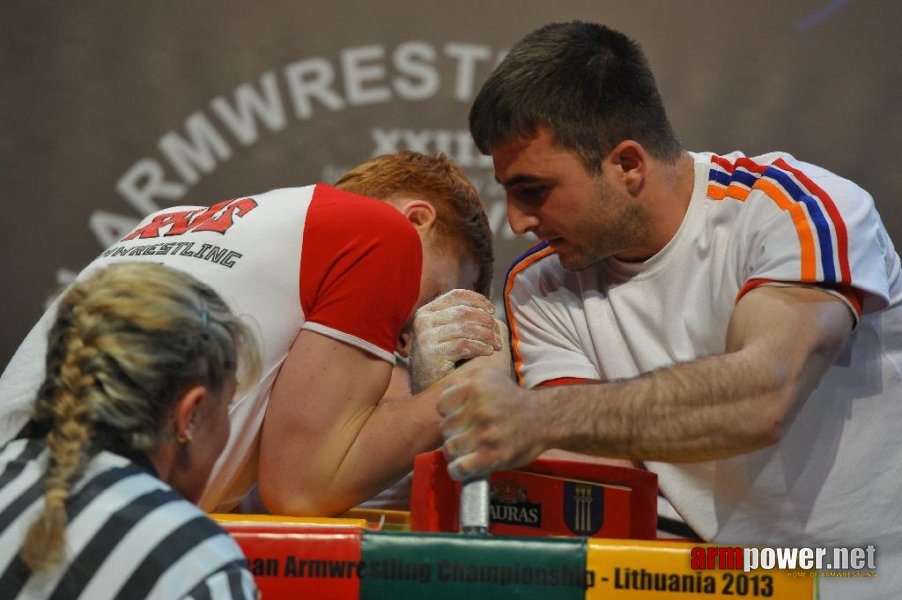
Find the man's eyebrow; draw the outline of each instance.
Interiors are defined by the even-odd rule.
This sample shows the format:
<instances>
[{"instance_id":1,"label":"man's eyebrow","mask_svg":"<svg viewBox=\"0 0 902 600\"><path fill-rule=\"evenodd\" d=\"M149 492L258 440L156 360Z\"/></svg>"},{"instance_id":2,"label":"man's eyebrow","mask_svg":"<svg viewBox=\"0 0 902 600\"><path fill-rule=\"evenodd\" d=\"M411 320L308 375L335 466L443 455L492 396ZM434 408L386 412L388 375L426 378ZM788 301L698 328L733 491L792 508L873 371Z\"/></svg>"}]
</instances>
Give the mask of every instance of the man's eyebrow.
<instances>
[{"instance_id":1,"label":"man's eyebrow","mask_svg":"<svg viewBox=\"0 0 902 600\"><path fill-rule=\"evenodd\" d=\"M523 174L513 176L503 183L496 175L495 178L496 182L505 187L509 187L523 183L533 183L542 181L543 179L538 176Z\"/></svg>"}]
</instances>

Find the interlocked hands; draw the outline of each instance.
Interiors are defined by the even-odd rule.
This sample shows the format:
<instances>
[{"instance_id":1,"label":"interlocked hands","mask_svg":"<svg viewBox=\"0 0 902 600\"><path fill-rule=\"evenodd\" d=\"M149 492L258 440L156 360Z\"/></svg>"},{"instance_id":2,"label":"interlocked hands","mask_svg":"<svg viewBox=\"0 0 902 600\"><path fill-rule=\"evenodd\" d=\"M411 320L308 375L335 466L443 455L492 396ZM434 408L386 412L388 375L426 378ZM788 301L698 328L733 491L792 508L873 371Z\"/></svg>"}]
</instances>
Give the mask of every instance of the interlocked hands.
<instances>
[{"instance_id":1,"label":"interlocked hands","mask_svg":"<svg viewBox=\"0 0 902 600\"><path fill-rule=\"evenodd\" d=\"M442 418L441 427L445 441L443 450L449 461L448 471L451 477L463 481L486 475L494 471L520 467L531 462L547 449L543 434L543 423L549 416L544 414L535 396L517 386L506 373L493 368L479 368L468 374L466 380L454 383L443 390L437 409Z\"/></svg>"},{"instance_id":2,"label":"interlocked hands","mask_svg":"<svg viewBox=\"0 0 902 600\"><path fill-rule=\"evenodd\" d=\"M411 387L413 393L419 393L452 371L463 362L481 356L490 356L504 347L501 324L493 318L495 307L487 298L473 291L458 289L446 293L420 308L415 314L410 361ZM506 354L500 359L508 363L509 358Z\"/></svg>"}]
</instances>

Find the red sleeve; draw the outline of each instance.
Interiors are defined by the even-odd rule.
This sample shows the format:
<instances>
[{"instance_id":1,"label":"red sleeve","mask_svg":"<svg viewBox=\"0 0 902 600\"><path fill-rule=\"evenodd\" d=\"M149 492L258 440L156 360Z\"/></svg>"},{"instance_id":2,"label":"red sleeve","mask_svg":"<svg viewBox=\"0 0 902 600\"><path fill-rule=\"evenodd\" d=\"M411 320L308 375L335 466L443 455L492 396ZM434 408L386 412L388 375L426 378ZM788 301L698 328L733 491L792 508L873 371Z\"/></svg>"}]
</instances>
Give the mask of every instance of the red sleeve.
<instances>
[{"instance_id":1,"label":"red sleeve","mask_svg":"<svg viewBox=\"0 0 902 600\"><path fill-rule=\"evenodd\" d=\"M392 362L395 342L404 323L410 315L418 298L422 263L422 246L416 230L400 211L386 203L358 196L323 185L317 185L308 211L302 243L300 285L301 304L305 317L304 327L354 345Z\"/></svg>"},{"instance_id":2,"label":"red sleeve","mask_svg":"<svg viewBox=\"0 0 902 600\"><path fill-rule=\"evenodd\" d=\"M549 380L540 383L535 387L549 387L580 384L599 383L599 380L591 379L568 377L562 377Z\"/></svg>"}]
</instances>

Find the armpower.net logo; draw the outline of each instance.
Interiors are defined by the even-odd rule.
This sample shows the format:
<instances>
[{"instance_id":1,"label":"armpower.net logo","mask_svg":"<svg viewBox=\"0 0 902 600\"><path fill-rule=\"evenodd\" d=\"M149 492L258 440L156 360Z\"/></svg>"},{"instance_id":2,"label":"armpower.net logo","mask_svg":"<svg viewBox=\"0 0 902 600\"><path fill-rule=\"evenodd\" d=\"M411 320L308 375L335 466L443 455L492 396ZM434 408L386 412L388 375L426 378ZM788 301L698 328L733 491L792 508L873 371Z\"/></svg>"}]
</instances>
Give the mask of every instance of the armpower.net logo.
<instances>
[{"instance_id":1,"label":"armpower.net logo","mask_svg":"<svg viewBox=\"0 0 902 600\"><path fill-rule=\"evenodd\" d=\"M691 549L691 568L695 570L741 570L747 573L754 570L782 570L802 576L843 577L876 577L876 548L872 544L865 547L726 547L698 546Z\"/></svg>"}]
</instances>

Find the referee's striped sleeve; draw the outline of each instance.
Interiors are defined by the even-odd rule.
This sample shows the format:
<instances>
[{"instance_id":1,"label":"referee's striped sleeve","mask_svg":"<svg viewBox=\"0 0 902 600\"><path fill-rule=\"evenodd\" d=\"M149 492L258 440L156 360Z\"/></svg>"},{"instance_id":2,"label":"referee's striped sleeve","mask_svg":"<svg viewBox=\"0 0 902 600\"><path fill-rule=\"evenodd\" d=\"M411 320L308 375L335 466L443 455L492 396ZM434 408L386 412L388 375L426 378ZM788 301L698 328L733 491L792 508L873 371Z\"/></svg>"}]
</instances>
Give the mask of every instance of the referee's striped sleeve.
<instances>
[{"instance_id":1,"label":"referee's striped sleeve","mask_svg":"<svg viewBox=\"0 0 902 600\"><path fill-rule=\"evenodd\" d=\"M45 574L33 574L21 558L21 547L26 531L44 503L43 465L48 453L41 441L15 440L0 450L0 600L43 598L93 600L97 598L137 598L159 600L197 598L257 600L257 589L240 548L223 529L145 468L123 456L103 452L93 457L74 486L67 502L66 556L60 568Z\"/></svg>"},{"instance_id":2,"label":"referee's striped sleeve","mask_svg":"<svg viewBox=\"0 0 902 600\"><path fill-rule=\"evenodd\" d=\"M192 600L246 599L256 600L258 596L253 578L247 569L244 561L235 561L199 583L186 597Z\"/></svg>"},{"instance_id":3,"label":"referee's striped sleeve","mask_svg":"<svg viewBox=\"0 0 902 600\"><path fill-rule=\"evenodd\" d=\"M136 497L129 503L111 515L88 541L86 541L72 561L80 568L68 569L50 600L61 600L78 597L84 592L85 588L114 554L131 530L140 525L141 521L154 507L182 500L179 496L171 490L161 489L154 489ZM137 548L123 549L133 556L138 553ZM122 564L122 559L114 562Z\"/></svg>"},{"instance_id":4,"label":"referee's striped sleeve","mask_svg":"<svg viewBox=\"0 0 902 600\"><path fill-rule=\"evenodd\" d=\"M145 554L144 558L134 570L116 597L117 600L127 600L131 590L137 589L148 590L151 596L163 598L169 595L168 591L182 589L186 582L198 581L234 558L229 552L228 543L234 544L228 534L206 516L200 513L197 517L187 522L162 540Z\"/></svg>"}]
</instances>

